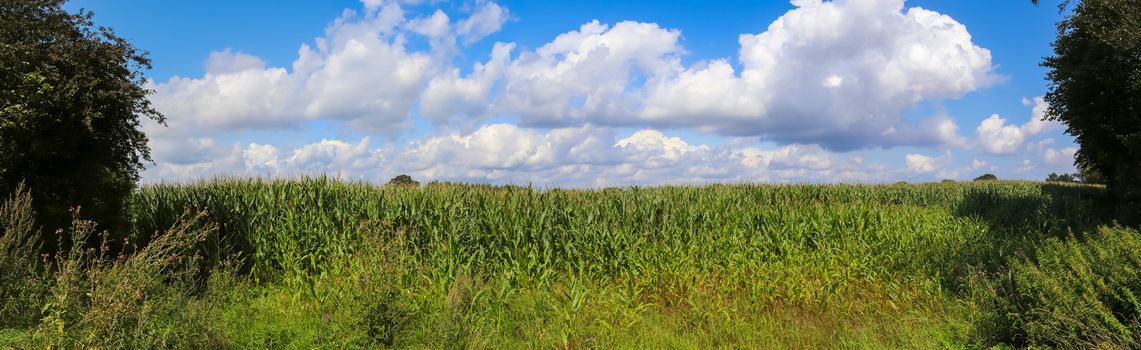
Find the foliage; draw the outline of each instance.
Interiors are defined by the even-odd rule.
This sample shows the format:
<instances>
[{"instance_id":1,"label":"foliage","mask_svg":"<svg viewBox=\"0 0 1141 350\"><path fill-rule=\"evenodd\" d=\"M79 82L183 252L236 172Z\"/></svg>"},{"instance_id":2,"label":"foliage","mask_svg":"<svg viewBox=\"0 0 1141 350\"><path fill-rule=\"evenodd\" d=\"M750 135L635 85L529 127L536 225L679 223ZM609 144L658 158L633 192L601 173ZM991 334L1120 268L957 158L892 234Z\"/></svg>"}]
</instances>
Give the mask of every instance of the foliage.
<instances>
[{"instance_id":1,"label":"foliage","mask_svg":"<svg viewBox=\"0 0 1141 350\"><path fill-rule=\"evenodd\" d=\"M5 276L0 282L0 306L4 314L0 321L0 348L202 348L207 321L186 310L194 284L197 258L193 248L211 233L212 225L202 223L202 215L182 217L177 225L152 236L145 246L135 248L130 255L113 254L108 247L110 233L96 231L94 222L76 218L70 228L58 231L60 240L65 235L76 241L96 241L101 243L96 249L74 244L48 260L39 260L39 240L31 204L32 196L19 186L17 192L0 204L0 270ZM17 334L10 331L23 328Z\"/></svg>"},{"instance_id":2,"label":"foliage","mask_svg":"<svg viewBox=\"0 0 1141 350\"><path fill-rule=\"evenodd\" d=\"M973 179L975 180L972 181L989 181L998 180L997 176L996 176L992 174L988 173L979 176Z\"/></svg>"},{"instance_id":3,"label":"foliage","mask_svg":"<svg viewBox=\"0 0 1141 350\"><path fill-rule=\"evenodd\" d=\"M1014 260L1008 275L991 282L989 288L996 291L992 296L999 300L991 300L1001 311L997 313L1014 332L1013 338L1031 347L1062 348L1141 348L1141 303L1137 296L1141 289L1141 233L1128 229L1103 227L1099 230L1080 236L1075 235L1059 238L1046 238L1029 257Z\"/></svg>"},{"instance_id":4,"label":"foliage","mask_svg":"<svg viewBox=\"0 0 1141 350\"><path fill-rule=\"evenodd\" d=\"M166 347L192 341L192 337L182 332L195 330L190 326L165 317L182 315L178 309L190 288L196 265L196 257L192 249L210 233L210 227L202 228L198 223L202 215L179 218L178 225L156 235L146 246L140 247L132 255L115 255L107 247L109 234L95 230L96 225L89 221L76 219L69 231L72 240L79 242L94 238L101 243L97 249L74 245L67 251L57 255L54 262L54 279L42 309L44 317L32 339L53 348L145 348Z\"/></svg>"},{"instance_id":5,"label":"foliage","mask_svg":"<svg viewBox=\"0 0 1141 350\"><path fill-rule=\"evenodd\" d=\"M1054 54L1041 64L1048 69L1047 77L1051 82L1050 89L1044 98L1049 105L1047 117L1065 123L1069 134L1073 135L1080 147L1074 160L1079 169L1090 169L1104 176L1115 204L1118 219L1125 224L1141 224L1141 184L1135 180L1141 176L1141 53L1141 3L1135 0L1084 0L1077 3L1070 14L1058 24L1058 37L1053 44Z\"/></svg>"},{"instance_id":6,"label":"foliage","mask_svg":"<svg viewBox=\"0 0 1141 350\"><path fill-rule=\"evenodd\" d=\"M420 183L412 179L409 175L401 174L391 179L388 184L392 185L403 186L409 186L418 187Z\"/></svg>"},{"instance_id":7,"label":"foliage","mask_svg":"<svg viewBox=\"0 0 1141 350\"><path fill-rule=\"evenodd\" d=\"M1076 175L1083 183L1092 184L1106 184L1105 177L1101 173L1096 170L1089 167L1084 167L1079 169L1079 171Z\"/></svg>"},{"instance_id":8,"label":"foliage","mask_svg":"<svg viewBox=\"0 0 1141 350\"><path fill-rule=\"evenodd\" d=\"M71 220L69 209L75 205L82 206L85 217L97 220L106 227L119 227L123 202L133 189L144 161L150 161L147 139L140 129L140 119L148 118L162 123L164 118L150 105L142 71L151 66L145 54L107 28L93 26L91 12L67 13L62 7L63 0L0 0L0 193L12 193L22 181L31 189L40 224L49 232L66 227Z\"/></svg>"},{"instance_id":9,"label":"foliage","mask_svg":"<svg viewBox=\"0 0 1141 350\"><path fill-rule=\"evenodd\" d=\"M1047 176L1046 181L1049 182L1081 182L1080 175L1078 174L1068 174L1064 173L1060 175L1052 172Z\"/></svg>"}]
</instances>

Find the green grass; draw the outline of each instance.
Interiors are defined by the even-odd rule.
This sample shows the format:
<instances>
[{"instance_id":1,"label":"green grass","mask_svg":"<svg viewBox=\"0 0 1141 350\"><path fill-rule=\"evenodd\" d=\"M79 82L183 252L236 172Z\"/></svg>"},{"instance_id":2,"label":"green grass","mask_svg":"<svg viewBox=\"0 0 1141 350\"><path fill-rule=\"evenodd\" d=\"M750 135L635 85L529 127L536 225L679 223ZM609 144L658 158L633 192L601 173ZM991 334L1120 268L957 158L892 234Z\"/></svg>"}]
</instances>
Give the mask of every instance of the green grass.
<instances>
[{"instance_id":1,"label":"green grass","mask_svg":"<svg viewBox=\"0 0 1141 350\"><path fill-rule=\"evenodd\" d=\"M69 280L54 267L40 273L48 277L3 285L2 291L40 291L69 306L20 309L21 321L0 325L0 345L40 347L46 342L65 347L376 348L823 348L1138 347L1141 315L1136 296L1141 290L1141 234L1108 223L1102 187L1017 182L873 185L726 185L580 190L438 184L417 188L346 183L320 178L289 181L231 180L148 186L132 197L129 254L99 263ZM165 251L180 259L136 259L156 242L178 242ZM123 293L119 285L137 286L141 294ZM66 294L76 286L93 293Z\"/></svg>"}]
</instances>

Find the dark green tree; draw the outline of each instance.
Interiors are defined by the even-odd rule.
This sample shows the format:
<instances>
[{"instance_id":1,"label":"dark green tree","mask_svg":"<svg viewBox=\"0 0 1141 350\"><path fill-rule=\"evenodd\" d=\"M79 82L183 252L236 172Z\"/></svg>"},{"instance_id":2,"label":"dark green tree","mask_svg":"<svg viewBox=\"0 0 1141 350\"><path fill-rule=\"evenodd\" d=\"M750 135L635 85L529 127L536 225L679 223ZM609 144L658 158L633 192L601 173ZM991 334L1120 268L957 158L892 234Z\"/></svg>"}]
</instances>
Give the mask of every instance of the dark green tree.
<instances>
[{"instance_id":1,"label":"dark green tree","mask_svg":"<svg viewBox=\"0 0 1141 350\"><path fill-rule=\"evenodd\" d=\"M1065 173L1061 174L1054 173L1050 173L1045 181L1050 182L1079 182L1079 178L1077 174L1069 174Z\"/></svg>"},{"instance_id":2,"label":"dark green tree","mask_svg":"<svg viewBox=\"0 0 1141 350\"><path fill-rule=\"evenodd\" d=\"M1097 171L1087 167L1085 168L1080 168L1077 176L1082 183L1091 184L1105 184L1105 178Z\"/></svg>"},{"instance_id":3,"label":"dark green tree","mask_svg":"<svg viewBox=\"0 0 1141 350\"><path fill-rule=\"evenodd\" d=\"M125 198L133 191L144 161L150 161L147 138L140 129L140 119L147 118L163 123L164 117L151 106L142 72L151 66L145 54L108 28L93 25L91 11L66 12L62 7L64 0L0 0L0 193L9 194L23 181L30 190L39 221L48 233L70 221L69 207L81 206L83 217L95 220L106 228L112 228L122 221Z\"/></svg>"},{"instance_id":4,"label":"dark green tree","mask_svg":"<svg viewBox=\"0 0 1141 350\"><path fill-rule=\"evenodd\" d=\"M982 175L975 178L974 181L983 181L998 180L997 176L996 176L992 174L988 173Z\"/></svg>"},{"instance_id":5,"label":"dark green tree","mask_svg":"<svg viewBox=\"0 0 1141 350\"><path fill-rule=\"evenodd\" d=\"M416 181L408 175L402 174L391 179L388 184L392 185L405 186L409 186L418 187L420 183Z\"/></svg>"},{"instance_id":6,"label":"dark green tree","mask_svg":"<svg viewBox=\"0 0 1141 350\"><path fill-rule=\"evenodd\" d=\"M1075 158L1076 167L1103 175L1115 208L1118 220L1127 225L1141 224L1141 173L1141 0L1084 0L1076 2L1067 16L1058 23L1057 38L1053 44L1054 55L1045 59L1042 65L1048 69L1047 77L1051 83L1044 100L1049 104L1047 118L1063 122L1080 147Z\"/></svg>"}]
</instances>

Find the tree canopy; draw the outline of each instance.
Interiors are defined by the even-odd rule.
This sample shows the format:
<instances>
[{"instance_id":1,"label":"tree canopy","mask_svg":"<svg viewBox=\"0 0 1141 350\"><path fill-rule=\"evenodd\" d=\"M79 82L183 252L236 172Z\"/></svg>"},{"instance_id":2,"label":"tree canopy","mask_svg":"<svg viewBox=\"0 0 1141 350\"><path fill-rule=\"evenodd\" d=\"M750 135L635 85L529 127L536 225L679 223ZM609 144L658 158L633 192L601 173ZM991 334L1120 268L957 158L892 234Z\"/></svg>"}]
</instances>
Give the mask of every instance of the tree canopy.
<instances>
[{"instance_id":1,"label":"tree canopy","mask_svg":"<svg viewBox=\"0 0 1141 350\"><path fill-rule=\"evenodd\" d=\"M994 174L987 173L974 178L974 181L983 181L998 180L997 176L993 175Z\"/></svg>"},{"instance_id":2,"label":"tree canopy","mask_svg":"<svg viewBox=\"0 0 1141 350\"><path fill-rule=\"evenodd\" d=\"M1044 98L1049 105L1047 115L1049 119L1063 122L1080 147L1076 154L1075 165L1080 169L1103 176L1115 205L1118 219L1127 224L1141 224L1141 183L1136 181L1141 175L1141 0L1084 0L1076 3L1068 16L1059 22L1053 56L1046 58L1042 65L1047 68L1050 87Z\"/></svg>"},{"instance_id":3,"label":"tree canopy","mask_svg":"<svg viewBox=\"0 0 1141 350\"><path fill-rule=\"evenodd\" d=\"M405 186L409 186L418 187L420 183L416 181L410 176L405 174L401 174L391 179L388 184L392 185Z\"/></svg>"},{"instance_id":4,"label":"tree canopy","mask_svg":"<svg viewBox=\"0 0 1141 350\"><path fill-rule=\"evenodd\" d=\"M52 230L70 221L69 207L80 206L84 217L96 220L105 226L113 226L122 216L123 202L134 188L145 161L151 161L146 139L139 122L145 117L163 123L165 118L149 103L143 72L150 64L145 52L139 50L108 28L93 25L91 11L66 12L62 7L64 0L0 0L0 193L10 193L23 181L32 192L34 206L45 229Z\"/></svg>"}]
</instances>

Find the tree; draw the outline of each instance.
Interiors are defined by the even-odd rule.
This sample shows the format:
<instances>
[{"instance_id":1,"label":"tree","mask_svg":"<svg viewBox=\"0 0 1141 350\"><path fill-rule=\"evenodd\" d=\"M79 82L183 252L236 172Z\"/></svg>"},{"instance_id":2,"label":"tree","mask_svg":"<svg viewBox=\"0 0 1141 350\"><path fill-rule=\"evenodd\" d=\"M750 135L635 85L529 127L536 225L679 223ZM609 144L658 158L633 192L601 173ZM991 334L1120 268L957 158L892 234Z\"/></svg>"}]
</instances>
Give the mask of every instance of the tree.
<instances>
[{"instance_id":1,"label":"tree","mask_svg":"<svg viewBox=\"0 0 1141 350\"><path fill-rule=\"evenodd\" d=\"M401 174L391 179L388 184L392 185L403 186L407 186L418 187L420 183L412 179L409 175Z\"/></svg>"},{"instance_id":2,"label":"tree","mask_svg":"<svg viewBox=\"0 0 1141 350\"><path fill-rule=\"evenodd\" d=\"M1080 168L1077 176L1082 183L1091 184L1105 184L1106 182L1104 177L1097 171L1086 167L1084 168Z\"/></svg>"},{"instance_id":3,"label":"tree","mask_svg":"<svg viewBox=\"0 0 1141 350\"><path fill-rule=\"evenodd\" d=\"M996 176L992 174L988 173L982 175L975 178L974 181L983 181L998 180L997 176Z\"/></svg>"},{"instance_id":4,"label":"tree","mask_svg":"<svg viewBox=\"0 0 1141 350\"><path fill-rule=\"evenodd\" d=\"M80 205L84 217L98 222L105 228L115 228L123 217L124 200L133 190L145 161L151 161L146 137L140 129L140 120L145 117L163 124L165 118L150 104L142 72L151 66L145 54L107 28L92 25L92 12L83 10L72 14L62 9L63 0L0 0L0 193L12 193L22 181L31 191L39 222L48 233L69 223L71 215L68 208Z\"/></svg>"},{"instance_id":5,"label":"tree","mask_svg":"<svg viewBox=\"0 0 1141 350\"><path fill-rule=\"evenodd\" d=\"M1048 176L1046 180L1048 182L1079 182L1078 174L1065 174L1067 173L1059 174L1051 172Z\"/></svg>"},{"instance_id":6,"label":"tree","mask_svg":"<svg viewBox=\"0 0 1141 350\"><path fill-rule=\"evenodd\" d=\"M1086 0L1077 2L1068 16L1058 23L1057 38L1053 44L1054 55L1045 59L1042 65L1048 69L1049 90L1043 99L1049 104L1047 118L1063 122L1080 147L1076 154L1075 165L1080 169L1103 176L1118 218L1123 224L1134 225L1141 224L1141 182L1136 181L1141 175L1141 4L1136 0Z\"/></svg>"}]
</instances>

